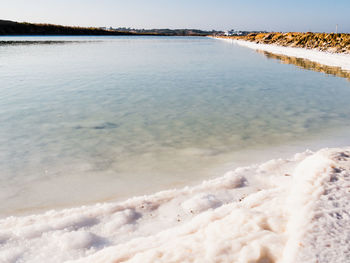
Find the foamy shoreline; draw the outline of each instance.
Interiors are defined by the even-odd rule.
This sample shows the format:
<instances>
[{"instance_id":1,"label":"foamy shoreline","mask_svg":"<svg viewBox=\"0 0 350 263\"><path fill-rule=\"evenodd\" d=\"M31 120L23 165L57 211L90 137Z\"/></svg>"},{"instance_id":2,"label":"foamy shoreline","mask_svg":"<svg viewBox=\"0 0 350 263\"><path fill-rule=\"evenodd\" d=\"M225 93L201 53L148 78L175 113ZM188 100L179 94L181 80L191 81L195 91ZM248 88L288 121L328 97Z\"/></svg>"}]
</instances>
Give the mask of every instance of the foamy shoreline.
<instances>
[{"instance_id":1,"label":"foamy shoreline","mask_svg":"<svg viewBox=\"0 0 350 263\"><path fill-rule=\"evenodd\" d=\"M348 54L333 53L321 51L310 49L291 47L287 47L270 44L258 44L253 42L241 40L224 38L214 38L216 39L225 41L242 46L250 48L256 50L260 50L270 52L276 54L306 59L325 65L337 67L343 68L341 69L345 70L350 70L350 55Z\"/></svg>"},{"instance_id":2,"label":"foamy shoreline","mask_svg":"<svg viewBox=\"0 0 350 263\"><path fill-rule=\"evenodd\" d=\"M133 198L121 203L108 203L56 211L52 210L43 214L20 217L10 217L0 220L0 262L81 262L316 262L346 262L348 255L350 228L350 201L348 189L350 185L350 147L349 148L324 149L316 153L307 151L287 160L277 159L262 164L239 168L226 174L222 177L204 182L198 186L160 192L153 195Z\"/></svg>"}]
</instances>

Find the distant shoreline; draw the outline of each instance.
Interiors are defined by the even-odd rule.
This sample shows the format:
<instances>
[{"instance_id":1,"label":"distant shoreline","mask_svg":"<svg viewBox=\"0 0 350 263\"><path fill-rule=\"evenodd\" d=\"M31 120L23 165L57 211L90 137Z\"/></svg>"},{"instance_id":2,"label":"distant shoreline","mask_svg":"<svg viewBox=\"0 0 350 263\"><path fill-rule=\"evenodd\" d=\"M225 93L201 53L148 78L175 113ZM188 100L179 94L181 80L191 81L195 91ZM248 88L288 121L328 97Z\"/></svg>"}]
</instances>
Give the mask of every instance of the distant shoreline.
<instances>
[{"instance_id":1,"label":"distant shoreline","mask_svg":"<svg viewBox=\"0 0 350 263\"><path fill-rule=\"evenodd\" d=\"M18 22L4 20L0 20L0 36L81 36L85 35L90 36L118 36L123 35L150 36L207 36L211 34L218 33L218 31L206 31L194 29L147 29L149 30L142 29L138 30L132 29L125 29L121 28L117 29L112 29L93 27L77 27L47 24L20 23Z\"/></svg>"},{"instance_id":2,"label":"distant shoreline","mask_svg":"<svg viewBox=\"0 0 350 263\"><path fill-rule=\"evenodd\" d=\"M324 65L341 68L343 70L350 71L350 53L345 53L324 51L314 48L302 47L300 46L296 47L295 45L283 46L277 42L271 43L266 44L253 42L245 39L250 39L243 37L213 37L216 39L227 41L231 43L236 44L256 50L266 51L275 54L282 55L299 58L306 59Z\"/></svg>"}]
</instances>

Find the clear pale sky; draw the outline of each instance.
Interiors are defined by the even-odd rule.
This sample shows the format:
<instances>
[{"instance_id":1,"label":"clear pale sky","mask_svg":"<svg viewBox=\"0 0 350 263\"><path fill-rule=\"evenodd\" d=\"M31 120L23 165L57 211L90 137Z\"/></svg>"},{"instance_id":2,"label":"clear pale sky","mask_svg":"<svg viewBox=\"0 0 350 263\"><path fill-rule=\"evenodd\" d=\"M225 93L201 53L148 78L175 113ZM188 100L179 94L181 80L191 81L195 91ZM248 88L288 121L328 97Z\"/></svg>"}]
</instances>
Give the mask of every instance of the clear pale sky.
<instances>
[{"instance_id":1,"label":"clear pale sky","mask_svg":"<svg viewBox=\"0 0 350 263\"><path fill-rule=\"evenodd\" d=\"M82 0L0 0L0 19L24 22L62 24L60 25L121 27L144 28L189 28L227 30L225 29L248 30L289 31L306 31L333 32L337 23L340 32L350 32L350 0L83 0Z\"/></svg>"}]
</instances>

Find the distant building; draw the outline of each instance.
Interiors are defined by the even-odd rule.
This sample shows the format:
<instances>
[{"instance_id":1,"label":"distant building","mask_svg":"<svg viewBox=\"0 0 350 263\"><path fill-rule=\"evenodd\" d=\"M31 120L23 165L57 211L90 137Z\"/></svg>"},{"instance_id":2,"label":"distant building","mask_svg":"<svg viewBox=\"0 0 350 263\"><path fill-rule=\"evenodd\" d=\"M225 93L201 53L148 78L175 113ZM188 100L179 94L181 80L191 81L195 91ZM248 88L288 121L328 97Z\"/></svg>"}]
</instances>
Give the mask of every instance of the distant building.
<instances>
[{"instance_id":1,"label":"distant building","mask_svg":"<svg viewBox=\"0 0 350 263\"><path fill-rule=\"evenodd\" d=\"M224 33L227 37L228 36L234 35L235 31L236 30L231 29L231 30L224 31Z\"/></svg>"},{"instance_id":2,"label":"distant building","mask_svg":"<svg viewBox=\"0 0 350 263\"><path fill-rule=\"evenodd\" d=\"M251 33L268 33L265 31L249 31L233 30L234 29L230 30L224 31L223 35L228 36L242 36L247 35Z\"/></svg>"}]
</instances>

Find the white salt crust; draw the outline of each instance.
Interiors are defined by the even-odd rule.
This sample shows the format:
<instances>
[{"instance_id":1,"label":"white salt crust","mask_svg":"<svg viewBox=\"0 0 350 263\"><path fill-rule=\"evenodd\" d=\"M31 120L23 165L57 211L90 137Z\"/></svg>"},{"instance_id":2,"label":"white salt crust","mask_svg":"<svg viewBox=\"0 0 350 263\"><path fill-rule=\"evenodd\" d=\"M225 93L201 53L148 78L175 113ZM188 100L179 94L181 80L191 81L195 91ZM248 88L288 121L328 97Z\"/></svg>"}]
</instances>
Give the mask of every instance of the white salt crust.
<instances>
[{"instance_id":1,"label":"white salt crust","mask_svg":"<svg viewBox=\"0 0 350 263\"><path fill-rule=\"evenodd\" d=\"M263 164L240 168L230 172L219 178L204 182L198 186L160 192L153 195L133 198L121 203L109 203L86 206L58 211L49 211L43 214L20 217L10 217L0 220L0 262L12 263L17 262L158 262L257 262L347 262L349 257L350 237L350 199L349 195L350 183L350 148L341 149L324 149L316 153L308 151L298 154L288 160L272 160Z\"/></svg>"},{"instance_id":2,"label":"white salt crust","mask_svg":"<svg viewBox=\"0 0 350 263\"><path fill-rule=\"evenodd\" d=\"M250 48L256 50L260 50L270 52L276 54L306 59L325 65L342 68L344 70L350 70L350 54L333 53L315 50L316 49L310 49L291 47L285 47L272 44L261 44L248 41L233 39L219 38L215 38L217 39L225 41L242 46Z\"/></svg>"}]
</instances>

